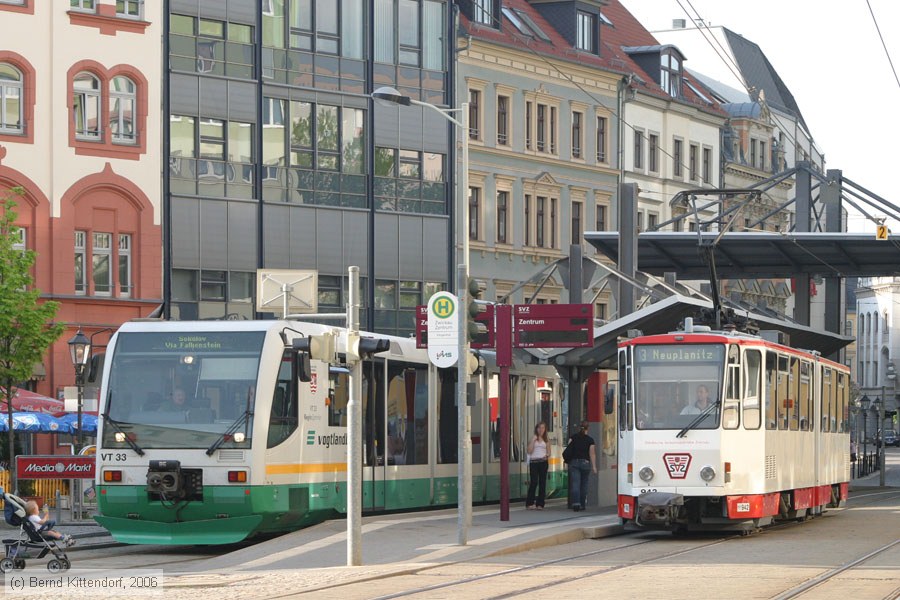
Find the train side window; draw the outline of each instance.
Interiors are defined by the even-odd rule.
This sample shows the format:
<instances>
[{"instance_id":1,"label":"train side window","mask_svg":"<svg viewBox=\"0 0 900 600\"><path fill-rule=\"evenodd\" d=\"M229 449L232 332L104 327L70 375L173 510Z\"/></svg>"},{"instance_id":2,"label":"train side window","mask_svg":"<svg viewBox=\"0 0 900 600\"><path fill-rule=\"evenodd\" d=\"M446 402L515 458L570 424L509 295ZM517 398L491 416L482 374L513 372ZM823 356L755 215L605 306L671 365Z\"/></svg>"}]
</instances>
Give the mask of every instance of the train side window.
<instances>
[{"instance_id":1,"label":"train side window","mask_svg":"<svg viewBox=\"0 0 900 600\"><path fill-rule=\"evenodd\" d=\"M267 447L272 448L282 443L297 429L299 418L298 404L296 400L297 394L297 380L292 375L292 351L286 350L283 354L272 401L267 438Z\"/></svg>"},{"instance_id":2,"label":"train side window","mask_svg":"<svg viewBox=\"0 0 900 600\"><path fill-rule=\"evenodd\" d=\"M627 428L626 415L627 408L625 404L625 400L627 396L627 386L626 382L627 364L628 349L621 349L618 356L619 360L618 364L619 374L618 382L620 387L618 396L619 404L618 416L619 424L619 430L624 432Z\"/></svg>"},{"instance_id":3,"label":"train side window","mask_svg":"<svg viewBox=\"0 0 900 600\"><path fill-rule=\"evenodd\" d=\"M830 432L830 422L831 404L833 395L832 382L832 369L823 366L822 373L821 408L821 432Z\"/></svg>"},{"instance_id":4,"label":"train side window","mask_svg":"<svg viewBox=\"0 0 900 600\"><path fill-rule=\"evenodd\" d=\"M458 447L457 443L458 437L457 423L458 423L456 400L456 382L457 372L455 367L451 369L438 369L439 385L438 404L436 408L438 427L438 464L457 464ZM492 419L496 404L489 400L487 409ZM492 420L488 425L492 428L494 424Z\"/></svg>"},{"instance_id":5,"label":"train side window","mask_svg":"<svg viewBox=\"0 0 900 600\"><path fill-rule=\"evenodd\" d=\"M741 368L740 359L740 351L739 346L735 344L730 344L728 353L727 376L725 388L725 395L723 411L723 429L735 429L739 427L740 421L740 372Z\"/></svg>"},{"instance_id":6,"label":"train side window","mask_svg":"<svg viewBox=\"0 0 900 600\"><path fill-rule=\"evenodd\" d=\"M766 430L773 430L777 429L778 415L778 402L777 383L778 379L777 372L777 355L771 352L766 352L766 380L767 384L766 395Z\"/></svg>"},{"instance_id":7,"label":"train side window","mask_svg":"<svg viewBox=\"0 0 900 600\"><path fill-rule=\"evenodd\" d=\"M790 380L788 410L789 408L789 430L794 431L799 431L799 414L800 396L799 392L800 384L800 360L796 357L790 357L791 367L789 381Z\"/></svg>"},{"instance_id":8,"label":"train side window","mask_svg":"<svg viewBox=\"0 0 900 600\"><path fill-rule=\"evenodd\" d=\"M778 381L777 385L778 419L778 430L788 430L789 426L790 406L792 402L790 391L789 364L788 356L778 355Z\"/></svg>"},{"instance_id":9,"label":"train side window","mask_svg":"<svg viewBox=\"0 0 900 600\"><path fill-rule=\"evenodd\" d=\"M539 421L543 421L546 425L548 433L554 432L553 421L553 381L539 380L539 386L537 391L539 396Z\"/></svg>"},{"instance_id":10,"label":"train side window","mask_svg":"<svg viewBox=\"0 0 900 600\"><path fill-rule=\"evenodd\" d=\"M743 403L743 424L745 429L759 429L761 422L761 416L760 403L762 398L760 377L761 373L761 353L757 350L748 350L744 355L745 377Z\"/></svg>"},{"instance_id":11,"label":"train side window","mask_svg":"<svg viewBox=\"0 0 900 600\"><path fill-rule=\"evenodd\" d=\"M387 403L387 456L389 465L420 464L427 464L428 434L428 392L427 370L421 366L395 361L388 362Z\"/></svg>"},{"instance_id":12,"label":"train side window","mask_svg":"<svg viewBox=\"0 0 900 600\"><path fill-rule=\"evenodd\" d=\"M811 362L804 360L800 362L799 392L798 397L799 402L800 430L805 431L811 430L811 400L810 396L811 388Z\"/></svg>"}]
</instances>

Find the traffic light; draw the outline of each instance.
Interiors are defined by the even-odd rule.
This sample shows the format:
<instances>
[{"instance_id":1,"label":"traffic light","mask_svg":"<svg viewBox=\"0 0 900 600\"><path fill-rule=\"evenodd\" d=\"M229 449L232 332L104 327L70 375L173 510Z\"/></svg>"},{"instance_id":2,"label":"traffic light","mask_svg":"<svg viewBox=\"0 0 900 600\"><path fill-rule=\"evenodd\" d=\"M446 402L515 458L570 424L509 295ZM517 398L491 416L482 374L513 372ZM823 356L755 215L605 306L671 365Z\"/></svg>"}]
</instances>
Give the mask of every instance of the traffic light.
<instances>
[{"instance_id":1,"label":"traffic light","mask_svg":"<svg viewBox=\"0 0 900 600\"><path fill-rule=\"evenodd\" d=\"M481 337L487 335L488 329L486 324L477 320L477 318L487 311L487 307L480 298L486 287L483 281L469 277L467 286L468 298L466 316L466 326L467 338L470 343L477 340Z\"/></svg>"},{"instance_id":2,"label":"traffic light","mask_svg":"<svg viewBox=\"0 0 900 600\"><path fill-rule=\"evenodd\" d=\"M368 357L374 354L384 352L390 349L390 340L383 338L361 337L359 341L359 354L364 357Z\"/></svg>"}]
</instances>

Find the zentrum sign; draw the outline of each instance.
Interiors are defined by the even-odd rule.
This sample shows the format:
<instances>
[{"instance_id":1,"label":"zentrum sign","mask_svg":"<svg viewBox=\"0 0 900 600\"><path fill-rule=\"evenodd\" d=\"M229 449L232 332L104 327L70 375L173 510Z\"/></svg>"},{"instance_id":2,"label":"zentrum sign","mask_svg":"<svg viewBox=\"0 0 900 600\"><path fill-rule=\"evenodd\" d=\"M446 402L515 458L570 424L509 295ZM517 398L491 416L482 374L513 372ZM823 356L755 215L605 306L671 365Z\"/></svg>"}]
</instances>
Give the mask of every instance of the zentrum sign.
<instances>
[{"instance_id":1,"label":"zentrum sign","mask_svg":"<svg viewBox=\"0 0 900 600\"><path fill-rule=\"evenodd\" d=\"M94 479L96 471L96 456L32 455L16 456L18 477L22 479Z\"/></svg>"}]
</instances>

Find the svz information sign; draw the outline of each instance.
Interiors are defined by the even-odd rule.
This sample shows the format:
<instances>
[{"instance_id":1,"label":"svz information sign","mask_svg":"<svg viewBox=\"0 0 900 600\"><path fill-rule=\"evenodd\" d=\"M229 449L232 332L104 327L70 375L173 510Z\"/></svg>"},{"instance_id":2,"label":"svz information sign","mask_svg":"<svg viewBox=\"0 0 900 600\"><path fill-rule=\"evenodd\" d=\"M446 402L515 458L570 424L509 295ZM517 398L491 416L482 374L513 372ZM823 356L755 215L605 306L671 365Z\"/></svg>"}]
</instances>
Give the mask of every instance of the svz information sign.
<instances>
[{"instance_id":1,"label":"svz information sign","mask_svg":"<svg viewBox=\"0 0 900 600\"><path fill-rule=\"evenodd\" d=\"M529 305L515 305L513 315L514 347L523 348L572 348L593 346L593 304L531 304Z\"/></svg>"},{"instance_id":2,"label":"svz information sign","mask_svg":"<svg viewBox=\"0 0 900 600\"><path fill-rule=\"evenodd\" d=\"M415 330L416 348L419 349L427 349L428 345L428 305L418 305L416 308L416 326Z\"/></svg>"},{"instance_id":3,"label":"svz information sign","mask_svg":"<svg viewBox=\"0 0 900 600\"><path fill-rule=\"evenodd\" d=\"M486 332L476 335L469 345L473 349L495 348L494 305L488 304L485 311L473 320L484 324L488 328ZM428 305L418 305L416 308L416 326L415 331L416 347L419 349L428 349Z\"/></svg>"}]
</instances>

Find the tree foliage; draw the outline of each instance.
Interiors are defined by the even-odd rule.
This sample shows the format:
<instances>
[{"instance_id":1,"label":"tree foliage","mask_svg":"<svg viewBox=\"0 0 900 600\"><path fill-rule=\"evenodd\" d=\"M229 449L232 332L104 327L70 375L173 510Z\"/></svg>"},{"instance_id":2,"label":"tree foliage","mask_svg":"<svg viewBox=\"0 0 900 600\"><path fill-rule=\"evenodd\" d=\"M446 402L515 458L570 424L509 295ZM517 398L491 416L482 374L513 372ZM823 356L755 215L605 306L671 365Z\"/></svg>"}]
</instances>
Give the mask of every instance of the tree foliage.
<instances>
[{"instance_id":1,"label":"tree foliage","mask_svg":"<svg viewBox=\"0 0 900 600\"><path fill-rule=\"evenodd\" d=\"M4 389L9 429L8 444L8 456L11 474L11 483L16 481L14 453L13 410L13 399L19 383L30 378L35 363L41 361L48 348L64 332L65 324L52 322L58 309L58 303L52 301L40 302L40 290L34 288L32 270L36 257L33 251L21 249L21 230L14 224L17 216L15 198L23 194L22 188L13 188L10 192L0 195L0 384Z\"/></svg>"}]
</instances>

